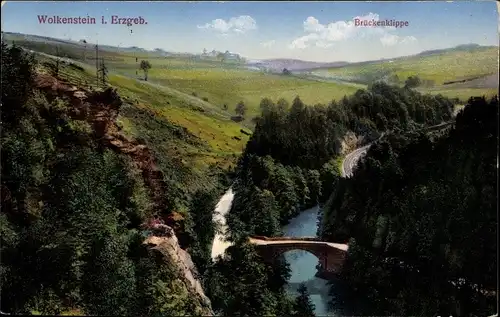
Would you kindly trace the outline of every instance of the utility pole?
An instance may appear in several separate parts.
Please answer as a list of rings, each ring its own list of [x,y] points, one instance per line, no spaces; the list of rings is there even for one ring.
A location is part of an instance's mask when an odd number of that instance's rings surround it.
[[[56,64],[56,76],[58,76],[60,63],[59,52],[59,47],[57,44],[56,49],[56,57],[57,55]]]
[[[86,52],[87,46],[87,42],[84,38],[83,42],[84,46],[83,58],[83,62],[86,63]]]
[[[102,85],[105,87],[106,86],[106,82],[108,71],[106,67],[104,62],[104,58],[101,58],[101,65],[100,72],[102,73],[101,77],[102,81]]]
[[[138,73],[138,56],[137,58],[135,50],[134,48],[133,55],[135,58],[136,65],[135,70],[136,68],[135,72],[137,77]],[[130,31],[131,37],[132,38],[133,31],[131,27]]]
[[[98,44],[97,42],[95,47],[96,51],[96,83],[98,87],[99,85],[99,66],[98,49]]]

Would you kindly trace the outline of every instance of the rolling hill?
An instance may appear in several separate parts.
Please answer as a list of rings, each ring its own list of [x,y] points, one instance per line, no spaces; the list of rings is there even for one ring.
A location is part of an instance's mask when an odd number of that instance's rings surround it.
[[[382,80],[384,79],[403,82],[407,77],[416,75],[425,80],[433,81],[435,85],[440,85],[450,81],[464,80],[472,78],[477,78],[493,74],[498,71],[498,47],[467,45],[444,50],[428,51],[415,55],[387,60],[355,63],[342,67],[329,68],[328,72],[330,75],[367,84],[376,80]]]

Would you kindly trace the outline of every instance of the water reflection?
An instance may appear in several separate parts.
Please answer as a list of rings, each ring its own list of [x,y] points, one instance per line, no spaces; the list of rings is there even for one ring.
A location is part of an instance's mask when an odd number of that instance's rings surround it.
[[[318,258],[309,252],[301,250],[296,250],[284,253],[285,258],[290,265],[291,271],[291,275],[287,289],[290,294],[297,295],[297,289],[301,282],[305,282],[311,294],[311,299],[316,307],[315,312],[317,316],[335,316],[334,312],[328,306],[329,297],[328,296],[329,287],[326,280],[315,277],[317,272],[316,267],[319,262]],[[298,237],[305,237],[316,236],[317,230],[317,219],[319,211],[318,206],[304,211],[298,216],[290,221],[288,225],[283,228],[285,236]]]

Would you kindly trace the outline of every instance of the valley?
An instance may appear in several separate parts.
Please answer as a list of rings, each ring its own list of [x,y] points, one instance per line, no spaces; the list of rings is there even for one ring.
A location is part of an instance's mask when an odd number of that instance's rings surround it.
[[[419,315],[490,316],[495,314],[497,292],[497,234],[498,48],[477,34],[455,31],[455,35],[441,44],[432,33],[411,42],[404,30],[368,30],[355,28],[347,16],[327,24],[319,23],[321,13],[329,4],[316,5],[316,16],[300,21],[292,15],[310,10],[298,3],[284,3],[283,28],[272,29],[261,14],[274,4],[231,4],[260,18],[256,20],[249,15],[209,19],[210,12],[217,13],[215,3],[157,3],[151,3],[148,17],[142,4],[124,3],[114,9],[141,14],[161,27],[138,32],[136,26],[84,36],[79,25],[68,27],[72,34],[61,36],[52,25],[2,32],[1,181],[0,244],[1,312],[12,315],[251,316],[318,316]],[[267,39],[261,34],[292,34],[292,17],[305,34],[288,43]],[[358,40],[375,41],[359,60],[359,48],[345,54],[345,47],[359,47]],[[194,24],[187,18],[195,13],[211,22]],[[32,10],[21,4],[11,4],[16,13]],[[181,45],[176,36],[185,33],[190,43]],[[484,14],[487,3],[478,4],[477,14]],[[185,12],[174,20],[166,17],[177,11]],[[103,10],[97,4],[89,3],[89,10]],[[410,9],[415,16],[431,14]],[[458,10],[453,2],[445,4],[452,10]],[[371,12],[366,18],[379,19]]]

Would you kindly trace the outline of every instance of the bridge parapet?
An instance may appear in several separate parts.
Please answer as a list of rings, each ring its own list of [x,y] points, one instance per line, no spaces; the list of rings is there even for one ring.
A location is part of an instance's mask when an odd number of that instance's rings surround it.
[[[294,241],[323,241],[316,237],[270,237],[253,235],[249,238],[255,239],[269,241],[283,241],[287,240]]]

